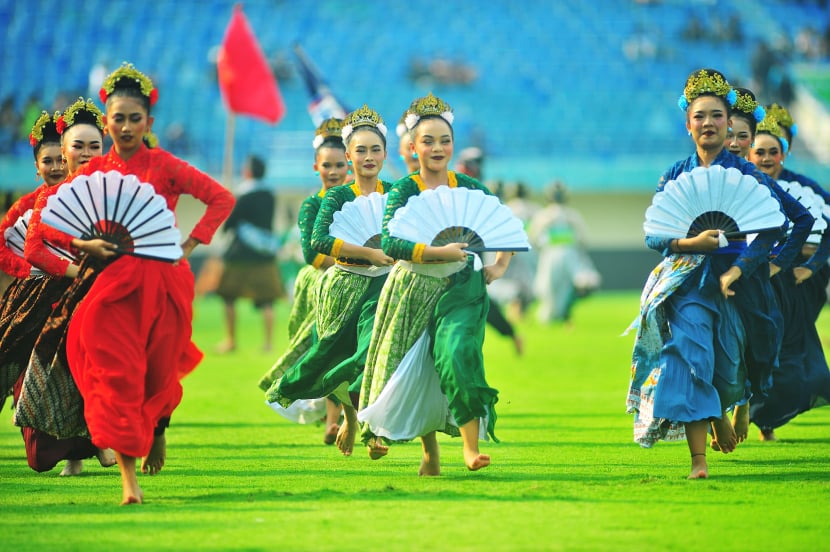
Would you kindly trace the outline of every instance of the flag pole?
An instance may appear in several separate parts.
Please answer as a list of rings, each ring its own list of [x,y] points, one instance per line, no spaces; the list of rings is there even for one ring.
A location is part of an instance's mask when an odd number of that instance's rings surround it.
[[[228,189],[232,189],[233,169],[234,140],[235,138],[235,114],[228,110],[228,117],[226,123],[225,141],[222,178],[224,186]]]

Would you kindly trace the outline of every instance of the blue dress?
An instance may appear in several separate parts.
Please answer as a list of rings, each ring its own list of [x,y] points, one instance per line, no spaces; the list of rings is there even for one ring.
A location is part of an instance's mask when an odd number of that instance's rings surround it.
[[[830,403],[830,373],[815,323],[820,312],[827,299],[826,288],[830,271],[827,261],[830,250],[830,232],[825,231],[816,251],[809,257],[801,256],[795,264],[811,269],[814,275],[801,284],[796,284],[792,270],[784,270],[772,282],[784,320],[783,340],[779,358],[779,367],[773,374],[773,384],[766,397],[754,398],[750,405],[750,420],[763,430],[772,430],[785,424],[797,415],[810,409]],[[830,195],[813,180],[788,170],[783,170],[778,180],[795,181],[814,190],[828,202]]]
[[[641,446],[650,447],[658,440],[677,440],[685,437],[684,423],[721,418],[723,410],[744,396],[747,343],[750,338],[746,320],[753,331],[769,335],[779,330],[770,317],[761,317],[761,308],[775,303],[768,276],[768,254],[784,228],[761,232],[751,244],[737,242],[708,254],[674,254],[670,248],[671,238],[647,235],[646,244],[666,257],[651,275],[642,296],[640,317],[633,326],[638,329],[632,361],[632,376],[627,403],[628,411],[635,414],[634,438]],[[773,186],[755,167],[724,150],[712,164],[735,168],[758,179],[762,185]],[[719,277],[732,265],[741,268],[742,276],[732,287],[737,294],[728,301],[721,295]],[[667,182],[699,165],[697,154],[677,163],[663,175],[657,190],[661,192]],[[748,281],[761,290],[765,282],[768,292],[760,305],[734,299],[747,293]],[[747,313],[747,305],[754,309]]]

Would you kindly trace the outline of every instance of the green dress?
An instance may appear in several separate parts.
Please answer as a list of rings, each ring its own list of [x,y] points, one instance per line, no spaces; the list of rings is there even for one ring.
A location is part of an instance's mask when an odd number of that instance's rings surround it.
[[[311,241],[314,224],[326,192],[324,187],[317,193],[305,199],[300,208],[298,222],[301,246],[304,258],[307,263],[298,273],[294,287],[294,299],[288,323],[289,342],[285,352],[262,377],[257,385],[266,392],[280,376],[291,366],[299,360],[312,345],[314,323],[316,314],[319,286],[324,273],[320,268],[326,257],[312,248]]]
[[[314,330],[315,339],[310,349],[273,384],[266,394],[267,401],[289,407],[295,400],[321,398],[332,394],[341,401],[351,405],[348,388],[358,382],[355,391],[359,390],[359,379],[362,374],[371,337],[378,297],[389,270],[380,269],[361,259],[349,259],[338,255],[343,242],[329,233],[335,214],[348,202],[355,200],[361,194],[357,184],[334,188],[328,191],[321,206],[312,234],[312,246],[322,254],[338,257],[334,268],[326,272],[321,283],[317,313]],[[391,184],[378,180],[376,192],[386,193]]]
[[[465,263],[423,263],[422,256],[425,244],[418,244],[389,236],[388,223],[398,209],[425,188],[418,175],[411,175],[394,183],[388,197],[383,227],[382,249],[389,255],[400,260],[389,275],[380,297],[361,390],[358,418],[361,422],[361,438],[365,443],[377,436],[389,442],[409,440],[435,430],[458,436],[458,427],[476,418],[487,419],[487,432],[494,438],[495,406],[498,391],[486,384],[482,352],[485,321],[489,306],[483,272],[473,270],[473,256]],[[425,403],[433,410],[442,406],[426,397],[416,398],[399,395],[385,399],[383,393],[404,359],[414,351],[416,343],[427,343],[428,353],[415,362],[428,369],[421,377],[425,384],[412,386],[410,395],[423,392],[427,379],[434,378],[431,365],[437,373],[436,387],[443,395],[446,414],[422,411],[408,415],[402,426],[399,410],[422,409]],[[449,187],[465,187],[490,192],[475,180],[464,175],[448,172]]]

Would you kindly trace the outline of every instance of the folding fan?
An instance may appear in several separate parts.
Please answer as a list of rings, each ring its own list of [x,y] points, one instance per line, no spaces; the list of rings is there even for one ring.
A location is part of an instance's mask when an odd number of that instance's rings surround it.
[[[435,189],[425,190],[418,195],[410,197],[406,205],[397,210],[388,224],[389,235],[410,241],[438,246],[450,243],[468,243],[467,250],[472,252],[493,251],[528,251],[530,247],[523,223],[497,197],[485,194],[482,190],[441,186]]]
[[[382,223],[386,205],[387,195],[374,192],[367,196],[360,196],[351,201],[344,204],[340,210],[334,213],[333,221],[329,228],[330,235],[349,243],[377,249],[381,248],[381,241]]]
[[[815,219],[811,232],[807,239],[807,243],[816,244],[820,242],[821,235],[827,228],[827,222],[823,217],[826,206],[824,199],[812,189],[806,186],[802,186],[799,182],[779,180],[777,184],[808,210]]]
[[[725,238],[740,237],[750,234],[785,227],[786,218],[777,199],[773,197],[770,189],[760,184],[751,176],[742,174],[738,169],[712,166],[707,168],[698,167],[689,172],[683,173],[675,180],[669,181],[662,192],[655,194],[652,203],[646,211],[646,219],[643,226],[646,235],[674,238],[693,237],[706,230],[720,230]]]
[[[88,176],[84,175],[76,177],[72,182],[62,185],[54,195],[49,198],[42,212],[42,219],[44,223],[75,237],[86,240],[99,238],[115,244],[118,252],[145,258],[173,262],[182,257],[181,234],[177,227],[174,214],[167,206],[165,198],[157,193],[151,184],[141,183],[135,175],[123,175],[117,171],[104,172],[98,171]]]
[[[5,234],[6,244],[9,249],[22,258],[24,257],[24,253],[25,241],[28,230],[29,222],[32,215],[32,209],[29,209],[10,227],[6,229]],[[65,258],[74,261],[75,259],[74,255],[44,239],[45,245],[49,251],[59,257]]]

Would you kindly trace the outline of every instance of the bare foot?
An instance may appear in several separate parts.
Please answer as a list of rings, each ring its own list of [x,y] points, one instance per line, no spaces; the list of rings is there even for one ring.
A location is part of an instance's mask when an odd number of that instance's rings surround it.
[[[99,462],[102,467],[110,467],[116,464],[117,462],[115,454],[113,450],[108,448],[109,449],[98,449],[97,456]]]
[[[760,435],[760,441],[776,441],[777,439],[773,429],[762,429]]]
[[[418,474],[421,476],[440,476],[440,450],[434,431],[422,437],[422,443],[423,455]]]
[[[344,409],[344,423],[339,429],[336,439],[336,445],[343,455],[348,456],[352,454],[358,427],[358,422],[355,409],[347,406]]]
[[[121,476],[122,488],[122,500],[121,505],[142,504],[144,495],[138,483],[136,472],[136,458],[134,457],[125,455],[116,451],[115,453]]]
[[[65,465],[59,475],[62,476],[75,476],[79,475],[82,471],[82,460],[67,460]]]
[[[478,450],[469,450],[465,447],[464,452],[464,458],[467,468],[471,471],[476,471],[490,465],[490,456],[488,455],[480,454]]]
[[[339,431],[340,427],[337,423],[328,424],[324,435],[324,442],[326,445],[330,445],[334,444],[337,438]]]
[[[236,347],[235,343],[229,341],[225,341],[216,346],[215,351],[218,354],[225,354],[236,351]]]
[[[379,439],[375,439],[367,445],[369,457],[373,460],[376,460],[388,454],[389,447],[382,445]]]
[[[696,479],[708,479],[708,465],[706,459],[706,455],[703,453],[692,455],[692,468],[690,474],[687,479],[693,480]]]
[[[715,451],[720,451],[720,445],[718,444],[716,439],[712,438],[710,444],[711,449]]]
[[[712,422],[711,425],[715,439],[720,447],[720,451],[727,454],[734,451],[738,443],[735,431],[725,413],[722,417]]]
[[[736,407],[732,418],[732,424],[736,434],[738,443],[740,443],[747,439],[750,420],[749,407],[749,403],[748,403]]]
[[[165,462],[166,456],[166,438],[164,434],[155,437],[150,451],[148,455],[142,459],[141,468],[142,473],[153,475],[157,474],[162,468]]]

